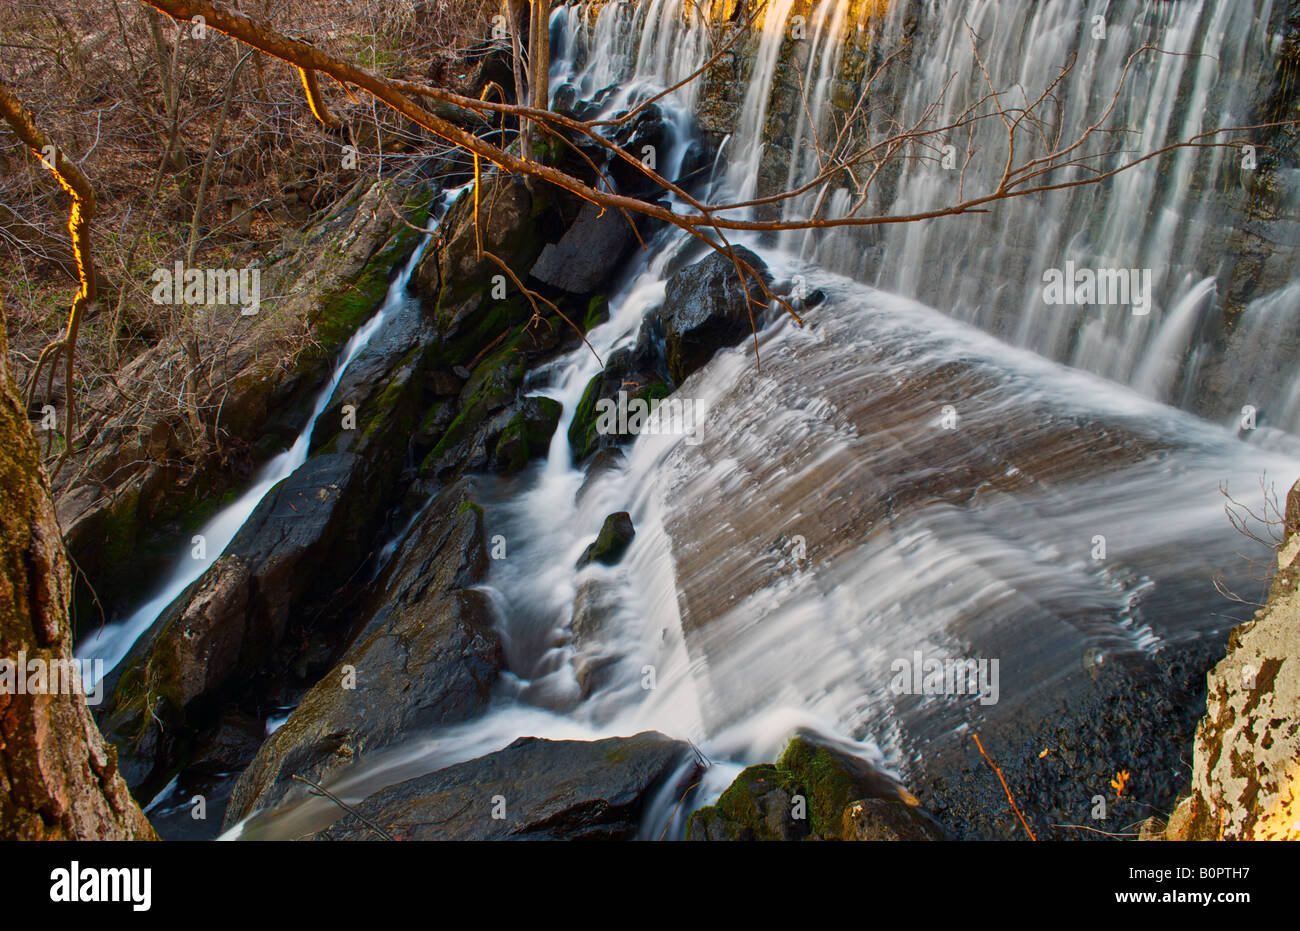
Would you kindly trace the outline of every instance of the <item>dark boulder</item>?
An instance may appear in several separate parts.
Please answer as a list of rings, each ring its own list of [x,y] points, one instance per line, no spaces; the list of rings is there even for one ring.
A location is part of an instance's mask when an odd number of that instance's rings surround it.
[[[730,258],[719,253],[714,253],[678,272],[667,283],[665,301],[658,314],[664,330],[668,371],[677,384],[707,363],[718,349],[738,344],[751,334],[766,305],[757,281],[747,275],[743,288],[739,272]],[[735,247],[734,253],[767,282],[771,280],[765,263],[751,251],[742,247]]]
[[[363,560],[367,538],[362,529],[373,524],[363,459],[349,452],[316,456],[266,495],[223,554],[163,613],[151,639],[142,640],[125,663],[101,718],[104,729],[119,746],[123,771],[133,787],[150,786],[175,764],[189,733],[203,725],[223,693],[255,676],[272,660],[291,623],[327,605]]]
[[[553,399],[542,397],[528,397],[522,399],[514,409],[495,443],[494,456],[494,465],[497,471],[509,473],[519,471],[531,458],[545,456],[562,412],[562,405]]]
[[[580,569],[594,562],[599,562],[606,565],[615,565],[620,561],[635,536],[635,530],[629,513],[624,511],[611,514],[606,518],[596,539],[584,552],[578,561],[576,568]]]
[[[642,327],[635,345],[611,353],[603,370],[590,380],[576,408],[569,427],[568,436],[575,460],[579,462],[598,450],[630,442],[636,437],[633,433],[603,432],[599,429],[597,405],[601,400],[618,402],[621,393],[624,406],[635,400],[652,402],[666,397],[672,390],[660,343],[660,336],[655,321],[648,321]]]
[[[679,792],[697,778],[690,746],[654,731],[594,741],[552,741],[524,736],[500,751],[386,788],[356,806],[357,813],[402,840],[627,840],[635,837],[647,804],[661,787]],[[354,815],[344,815],[335,825],[317,835],[317,839],[344,840],[377,839],[373,832]]]
[[[576,220],[556,243],[546,245],[531,270],[532,278],[572,294],[590,294],[602,288],[619,269],[621,261],[636,241],[633,220],[619,210],[607,210],[590,203],[584,205]]]
[[[358,639],[333,669],[307,693],[286,722],[267,740],[234,789],[226,819],[230,825],[255,809],[277,804],[293,787],[293,774],[317,781],[359,757],[436,726],[458,722],[484,709],[501,664],[501,648],[487,597],[467,588],[483,578],[487,563],[480,509],[470,500],[470,487],[462,482],[444,491],[429,507],[408,535],[410,543],[379,579],[359,613],[362,629]]]
[[[619,126],[612,140],[637,160],[658,170],[660,160],[665,159],[674,140],[674,130],[657,104],[651,104],[626,123]],[[620,192],[631,197],[644,198],[663,192],[663,188],[644,173],[641,169],[621,158],[613,158],[608,168],[608,174]]]

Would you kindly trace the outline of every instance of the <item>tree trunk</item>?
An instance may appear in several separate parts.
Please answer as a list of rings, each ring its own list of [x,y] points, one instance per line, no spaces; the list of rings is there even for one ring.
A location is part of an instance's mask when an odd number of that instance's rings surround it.
[[[17,677],[26,682],[26,669],[17,669],[0,681],[0,839],[157,839],[118,771],[116,751],[106,742],[93,721],[85,697],[76,688],[60,694],[27,694],[15,685]],[[50,495],[48,478],[39,461],[37,446],[9,369],[4,327],[0,324],[0,660],[15,665],[22,655],[27,669],[37,659],[48,669],[72,657],[72,634],[69,620],[70,570]]]
[[[530,57],[531,89],[531,105],[536,109],[549,109],[549,22],[551,11],[551,0],[533,0],[533,20],[530,36],[532,53]]]

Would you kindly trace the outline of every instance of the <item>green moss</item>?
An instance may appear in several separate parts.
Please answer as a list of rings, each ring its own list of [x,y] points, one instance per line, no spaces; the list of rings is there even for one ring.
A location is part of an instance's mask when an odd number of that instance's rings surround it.
[[[693,813],[688,822],[688,837],[693,825],[710,829],[713,836],[721,835],[729,839],[781,840],[775,826],[768,824],[757,801],[777,787],[790,796],[802,795],[807,803],[809,837],[831,839],[841,837],[844,813],[849,803],[868,794],[869,789],[846,761],[827,749],[801,737],[794,737],[776,764],[762,764],[746,768],[721,795],[715,805],[703,807]]]
[[[784,789],[791,795],[798,794],[800,790],[785,772],[770,763],[747,767],[722,794],[714,805],[702,807],[692,814],[688,822],[687,830],[690,837],[692,822],[700,822],[703,827],[721,821],[722,836],[730,840],[780,840],[780,836],[768,823],[756,803],[757,798],[778,787]]]
[[[525,334],[521,332],[506,341],[504,345],[477,366],[463,389],[461,410],[421,464],[420,471],[424,476],[455,446],[469,439],[489,415],[509,403],[526,373],[527,368],[525,358],[519,348]]]
[[[623,763],[630,758],[630,749],[626,744],[621,743],[604,753],[604,759],[612,765]]]
[[[575,460],[580,462],[598,448],[600,441],[597,425],[598,416],[596,410],[597,402],[603,397],[602,390],[606,380],[605,373],[599,373],[588,383],[576,408],[567,433]],[[628,397],[628,404],[637,399],[643,400],[648,403],[664,399],[671,394],[671,387],[663,382],[653,382]]]
[[[459,516],[471,511],[475,512],[481,519],[484,515],[483,509],[478,503],[468,500],[461,503],[457,509],[456,514]]]
[[[315,336],[326,354],[336,353],[362,322],[374,312],[386,294],[391,273],[396,265],[407,258],[416,246],[421,233],[401,223],[383,247],[370,257],[354,280],[322,296],[314,323]],[[413,226],[421,227],[427,219],[432,195],[425,189],[405,205]]]
[[[579,568],[593,562],[599,562],[606,565],[613,565],[618,563],[635,537],[630,518],[627,512],[619,512],[607,516],[595,541],[585,550],[578,563]]]
[[[527,400],[526,406],[515,414],[507,424],[498,440],[494,453],[498,469],[510,473],[520,470],[531,458],[545,454],[562,412],[562,404],[549,398],[535,397]]]
[[[423,350],[417,347],[408,352],[391,371],[395,373],[378,398],[368,404],[369,414],[362,432],[363,437],[370,438],[382,429],[395,427],[409,434],[415,427],[418,412],[414,403],[420,392],[416,379],[409,376],[410,370],[417,365]]]
[[[794,782],[803,787],[809,806],[810,827],[813,833],[830,836],[838,833],[845,807],[862,793],[859,781],[846,765],[824,748],[796,736],[788,745],[777,764]]]
[[[595,405],[600,396],[600,391],[604,376],[599,373],[589,381],[577,406],[568,430],[568,439],[575,458],[580,461],[596,449],[599,440],[596,430],[596,420]]]
[[[582,325],[584,333],[588,333],[593,329],[609,319],[609,307],[607,298],[603,295],[595,295],[589,301]]]

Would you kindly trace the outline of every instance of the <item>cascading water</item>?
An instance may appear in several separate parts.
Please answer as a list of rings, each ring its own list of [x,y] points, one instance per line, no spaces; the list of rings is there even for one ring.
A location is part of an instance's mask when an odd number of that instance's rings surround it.
[[[218,559],[269,491],[296,471],[307,460],[312,432],[317,419],[328,407],[334,391],[352,363],[392,319],[413,309],[417,301],[406,292],[409,280],[429,240],[427,233],[392,282],[380,307],[351,337],[341,353],[330,378],[318,395],[311,414],[292,446],[269,461],[262,469],[252,485],[199,530],[205,545],[180,558],[156,593],[122,621],[107,625],[83,638],[75,650],[78,658],[102,660],[105,675],[114,670],[130,652],[137,641],[148,632],[165,609],[171,604]],[[457,192],[444,197],[434,213],[444,209]],[[86,682],[86,689],[93,689],[98,680]]]
[[[716,763],[686,802],[661,793],[646,814],[643,837],[679,836],[689,810],[716,797],[741,765],[773,760],[794,731],[805,728],[907,778],[930,742],[1060,692],[1108,658],[1157,654],[1231,625],[1212,576],[1231,589],[1251,584],[1249,567],[1232,555],[1242,544],[1224,518],[1220,483],[1239,493],[1266,475],[1285,487],[1300,474],[1300,443],[1276,431],[1242,444],[1231,430],[1153,400],[1178,400],[1177,381],[1217,282],[1171,261],[1200,248],[1202,206],[1186,211],[1199,161],[1176,154],[1169,179],[1136,172],[1104,194],[1092,188],[999,207],[993,216],[889,228],[867,253],[851,236],[782,235],[776,245],[741,235],[781,276],[801,276],[826,296],[803,329],[777,314],[760,335],[761,370],[749,345],[722,352],[676,391],[709,411],[698,437],[640,435],[622,463],[590,477],[573,466],[566,433],[579,397],[600,363],[586,346],[550,364],[526,390],[560,400],[565,411],[544,461],[481,492],[488,534],[509,540],[509,558],[494,563],[485,586],[497,608],[508,668],[486,715],[376,754],[329,783],[333,792],[352,803],[386,786],[502,747],[520,735],[586,739],[652,728],[694,742]],[[995,77],[1032,89],[1081,42],[1093,14],[1108,17],[1108,42],[1084,52],[1061,94],[1064,124],[1079,126],[1115,95],[1120,70],[1137,46],[1156,37],[1189,55],[1162,59],[1119,95],[1123,111],[1144,123],[1144,148],[1238,115],[1243,98],[1220,80],[1268,70],[1267,1],[974,3],[889,3],[877,30],[900,35],[906,16],[917,16],[917,55],[903,105],[909,113],[937,98],[949,72],[976,81],[967,20]],[[707,27],[678,0],[560,7],[552,19],[553,77],[601,99],[605,117],[693,72],[708,57]],[[1086,263],[1148,264],[1159,270],[1159,295],[1149,319],[1115,308],[1045,308],[1037,297],[1037,271],[1073,258]],[[793,3],[778,0],[767,13],[736,134],[727,143],[710,198],[750,196],[764,156],[764,113]],[[663,300],[666,276],[702,251],[672,229],[657,235],[610,294],[611,319],[588,335],[600,358],[635,339],[642,319]],[[998,701],[987,706],[891,691],[891,664],[918,651],[945,657],[999,657],[1002,671]],[[1253,397],[1269,393],[1286,417],[1300,402],[1268,334],[1294,316],[1294,289],[1250,303],[1230,351],[1255,362]],[[794,128],[795,139],[822,133],[849,32],[846,4],[822,4],[807,24],[812,48],[802,67],[811,105]],[[244,822],[227,836],[292,838],[330,825],[340,812],[327,800],[301,796]],[[637,535],[618,566],[572,567],[609,512],[629,510]],[[952,197],[954,180],[909,163],[891,201],[867,207],[909,213]],[[570,626],[581,590],[592,585],[611,607],[598,644],[578,643]],[[854,209],[848,192],[821,188],[792,201],[788,214]],[[676,126],[686,128],[699,91],[690,86],[660,102]],[[806,150],[787,167],[788,183],[815,169]],[[585,687],[577,670],[597,661],[605,674]],[[679,165],[686,132],[663,163]]]

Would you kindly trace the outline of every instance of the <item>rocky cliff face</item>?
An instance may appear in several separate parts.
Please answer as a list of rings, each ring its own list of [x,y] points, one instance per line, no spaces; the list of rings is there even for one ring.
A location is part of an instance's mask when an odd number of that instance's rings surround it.
[[[1188,840],[1300,840],[1300,590],[1300,482],[1290,491],[1285,511],[1285,537],[1277,552],[1277,565],[1267,602],[1253,620],[1237,628],[1231,636],[1227,656],[1208,674],[1207,712],[1197,731],[1193,754],[1191,791],[1181,800],[1163,829],[1154,819],[1143,828],[1147,839]]]
[[[84,445],[54,479],[59,521],[70,552],[80,570],[74,615],[86,630],[139,600],[144,588],[162,575],[182,542],[246,484],[251,473],[294,439],[320,385],[328,378],[335,355],[383,297],[391,268],[417,245],[418,233],[402,223],[396,212],[405,203],[409,220],[418,227],[426,215],[429,192],[368,180],[360,183],[321,219],[264,261],[262,290],[267,297],[257,316],[241,317],[238,308],[217,308],[226,344],[202,349],[214,361],[197,408],[207,435],[195,438],[178,404],[160,402],[186,364],[179,349],[162,343],[135,359],[120,376],[124,383],[147,386],[145,397],[125,406],[115,387],[101,387],[86,408],[107,413],[86,423]]]

